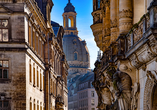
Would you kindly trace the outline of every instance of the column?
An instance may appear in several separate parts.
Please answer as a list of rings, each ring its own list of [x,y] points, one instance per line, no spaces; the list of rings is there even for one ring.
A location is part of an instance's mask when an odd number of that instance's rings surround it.
[[[111,43],[116,42],[117,36],[118,38],[117,31],[118,21],[117,17],[118,13],[117,14],[118,6],[118,0],[111,0],[110,3],[110,7],[111,15],[110,13],[111,21],[111,37],[110,41]]]
[[[132,23],[133,19],[132,20],[133,15],[133,11],[132,8],[133,8],[132,4],[132,0],[119,0],[119,34],[122,35],[126,35],[132,27]]]

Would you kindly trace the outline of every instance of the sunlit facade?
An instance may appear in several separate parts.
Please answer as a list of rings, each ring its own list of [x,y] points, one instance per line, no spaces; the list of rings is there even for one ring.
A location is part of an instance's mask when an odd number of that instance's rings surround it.
[[[68,110],[68,106],[67,99],[68,101],[67,79],[68,71],[68,66],[63,49],[62,44],[62,40],[64,33],[63,27],[51,21],[50,15],[53,4],[52,0],[1,0],[0,3],[0,109],[3,110],[64,110]]]
[[[93,0],[93,10],[92,14],[93,18],[93,23],[91,27],[97,45],[102,52],[102,55],[99,54],[100,57],[98,59],[95,63],[95,70],[94,68],[95,78],[93,84],[98,95],[98,102],[97,107],[100,110],[109,110],[107,109],[116,110],[156,110],[157,100],[153,97],[157,97],[157,86],[156,88],[157,80],[157,71],[156,67],[157,63],[156,60],[157,50],[157,43],[156,39],[157,35],[156,32],[157,24],[156,26],[157,12],[157,0]]]

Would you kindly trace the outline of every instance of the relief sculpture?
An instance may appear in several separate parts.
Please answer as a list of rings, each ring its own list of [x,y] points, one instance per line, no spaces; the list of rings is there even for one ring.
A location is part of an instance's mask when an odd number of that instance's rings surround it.
[[[114,86],[116,93],[115,91],[116,99],[118,102],[118,106],[119,110],[130,110],[131,104],[131,88],[132,82],[130,76],[126,73],[122,72],[118,70],[116,71],[118,72],[114,73],[113,78],[113,82]]]

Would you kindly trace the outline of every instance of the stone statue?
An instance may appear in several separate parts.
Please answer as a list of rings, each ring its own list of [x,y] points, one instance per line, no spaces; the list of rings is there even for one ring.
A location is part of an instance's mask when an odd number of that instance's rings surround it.
[[[115,85],[113,85],[115,89],[116,93],[116,100],[118,100],[118,110],[132,110],[130,109],[131,107],[131,88],[132,82],[130,76],[126,73],[122,72],[118,70],[114,73],[113,78],[113,84]]]
[[[137,108],[138,103],[137,105],[138,101],[138,95],[139,87],[139,83],[136,82],[136,84],[135,82],[133,87],[132,85],[132,93],[131,97],[132,95],[131,100],[131,110],[136,110]]]
[[[101,109],[102,110],[108,110],[111,104],[111,98],[112,96],[109,88],[108,87],[108,83],[105,76],[102,74],[99,80],[100,84],[99,82],[99,88],[98,86],[99,90],[99,92],[97,89],[97,95],[98,93],[100,97],[99,100],[101,97],[101,102],[100,100],[97,108]]]

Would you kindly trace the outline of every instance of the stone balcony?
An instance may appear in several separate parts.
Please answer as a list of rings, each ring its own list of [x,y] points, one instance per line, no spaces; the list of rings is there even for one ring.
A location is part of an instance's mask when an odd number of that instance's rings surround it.
[[[101,10],[95,10],[97,11],[92,12],[93,20],[93,25],[92,23],[91,28],[93,32],[94,38],[95,36],[95,41],[97,45],[101,50],[102,46],[102,40],[103,34],[102,29],[103,31],[102,17]]]

